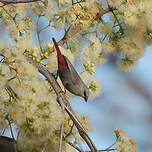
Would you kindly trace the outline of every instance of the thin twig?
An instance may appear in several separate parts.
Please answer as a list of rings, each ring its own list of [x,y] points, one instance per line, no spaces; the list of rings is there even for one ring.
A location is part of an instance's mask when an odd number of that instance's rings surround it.
[[[39,15],[37,21],[36,25],[37,23],[36,31],[37,29],[37,36],[39,44],[39,46],[42,53],[43,51],[42,46],[40,38],[40,34],[39,27],[39,22],[41,15]]]
[[[0,2],[6,5],[9,4],[22,3],[27,3],[39,1],[41,0],[0,0]]]
[[[9,124],[11,135],[13,140],[15,141],[15,140],[12,128],[11,123],[7,115],[7,120]]]
[[[66,111],[70,117],[71,119],[74,123],[76,127],[77,128],[80,135],[84,140],[87,144],[92,152],[97,152],[97,148],[95,146],[93,142],[88,135],[85,130],[83,126],[78,119],[75,114],[75,113],[72,108],[69,102],[66,98],[65,95],[62,90],[58,83],[49,71],[39,63],[38,63],[30,58],[28,57],[27,56],[27,61],[32,64],[37,68],[39,72],[45,76],[47,81],[50,83],[56,93],[58,97],[58,100],[57,100],[61,107],[62,102],[64,105],[64,107]]]
[[[3,9],[7,15],[11,18],[12,18],[12,19],[17,26],[16,18],[15,20],[16,16],[13,17],[5,8],[5,7],[2,6]]]
[[[59,148],[58,152],[62,152],[62,147],[63,139],[64,127],[64,120],[61,125],[60,138],[59,144]]]
[[[67,143],[73,147],[75,149],[80,152],[85,152],[82,150],[78,147],[72,143],[68,141]]]
[[[69,39],[76,34],[81,30],[81,26],[79,25],[78,25],[68,34],[64,35],[62,39],[56,44],[61,45],[62,45],[68,41],[68,39]],[[97,15],[89,22],[91,23],[97,19],[98,19],[105,14],[111,11],[111,9],[109,6],[108,8],[104,10],[101,8],[99,13],[97,13]],[[55,49],[53,45],[52,51],[53,50]]]
[[[14,137],[13,131],[12,128],[11,123],[8,117],[8,114],[6,118],[7,119],[9,124],[12,138],[13,139],[14,147],[15,152],[18,152],[17,143]]]
[[[119,21],[119,20],[113,10],[111,10],[111,11],[117,22],[120,29],[121,30],[119,30],[122,36],[124,33],[124,31]]]
[[[40,32],[46,29],[50,26],[50,21],[49,24],[46,26],[40,29],[39,28],[39,32]]]
[[[0,135],[1,137],[5,132],[6,128],[5,127]]]
[[[59,147],[59,151],[57,152],[62,152],[62,145],[63,141],[64,127],[65,114],[65,110],[64,105],[62,102],[61,107],[63,115],[63,120],[61,125],[60,138]]]
[[[65,135],[65,139],[69,136],[71,135],[74,125],[74,122],[71,127],[69,132],[67,132],[69,133]]]
[[[70,34],[67,35],[62,39],[58,42],[58,45],[62,45],[68,41],[68,39],[69,39],[76,34],[81,30],[81,26],[79,25],[75,27],[70,33]],[[111,9],[109,6],[108,8],[104,10],[102,8],[102,11],[96,15],[97,16],[90,21],[91,22],[92,22],[97,19],[98,19],[105,14],[111,11]]]

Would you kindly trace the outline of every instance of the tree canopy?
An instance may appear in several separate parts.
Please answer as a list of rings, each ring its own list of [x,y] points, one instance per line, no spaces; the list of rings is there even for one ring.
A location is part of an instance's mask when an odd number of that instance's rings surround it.
[[[144,54],[145,46],[151,43],[152,35],[152,10],[151,12],[152,1],[146,0],[40,0],[0,0],[0,82],[0,128],[7,128],[13,122],[17,127],[18,136],[16,140],[17,149],[23,151],[53,151],[51,152],[59,151],[59,142],[61,145],[61,126],[64,126],[64,131],[62,135],[62,151],[69,152],[77,150],[81,152],[78,146],[78,142],[86,142],[92,151],[98,151],[89,137],[86,132],[90,131],[91,127],[86,116],[74,113],[67,99],[71,98],[73,95],[68,92],[66,94],[67,98],[60,92],[63,85],[58,78],[59,85],[53,77],[52,73],[57,71],[57,55],[52,42],[52,37],[57,37],[62,53],[74,64],[76,58],[80,63],[79,74],[90,90],[90,99],[94,99],[100,95],[101,87],[95,76],[95,66],[100,66],[106,63],[110,54],[116,57],[116,64],[119,70],[126,72],[131,71],[138,61]],[[117,146],[115,150],[126,152],[136,152],[136,145],[134,140],[126,135],[122,130],[115,130]],[[49,32],[53,29],[57,34],[60,30],[63,34],[60,35]],[[43,33],[50,37],[49,41],[44,42],[45,37]],[[110,147],[104,151],[112,150]],[[65,114],[64,110],[68,111]],[[56,101],[58,96],[58,103]]]

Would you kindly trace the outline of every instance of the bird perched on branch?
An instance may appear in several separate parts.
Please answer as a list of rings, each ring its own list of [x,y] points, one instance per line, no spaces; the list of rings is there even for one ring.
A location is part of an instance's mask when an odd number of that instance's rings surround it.
[[[89,90],[87,86],[84,83],[78,74],[69,60],[66,56],[62,55],[62,54],[55,39],[53,37],[52,39],[54,44],[57,52],[58,64],[58,73],[61,80],[65,88],[70,92],[75,95],[80,96],[85,99],[86,102],[88,99],[89,94]]]

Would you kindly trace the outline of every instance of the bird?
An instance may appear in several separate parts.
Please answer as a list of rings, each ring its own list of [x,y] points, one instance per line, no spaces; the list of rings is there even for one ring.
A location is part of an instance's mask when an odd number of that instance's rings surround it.
[[[57,72],[61,81],[63,85],[68,91],[77,96],[83,97],[86,102],[87,102],[89,95],[89,90],[88,88],[82,80],[79,75],[76,71],[72,64],[67,57],[62,54],[56,41],[55,38],[52,38],[53,42],[57,52],[58,68]]]

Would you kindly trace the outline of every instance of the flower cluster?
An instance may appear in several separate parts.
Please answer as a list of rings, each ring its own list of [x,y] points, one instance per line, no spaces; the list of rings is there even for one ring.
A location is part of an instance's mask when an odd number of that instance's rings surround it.
[[[151,35],[150,37],[152,30],[151,22],[152,24],[151,17],[152,13],[150,5],[152,4],[152,2],[147,0],[138,0],[140,1],[132,0],[108,0],[109,5],[113,8],[111,15],[110,13],[110,18],[108,26],[109,26],[109,30],[108,31],[107,24],[107,20],[99,24],[104,25],[106,26],[102,29],[107,28],[103,31],[107,31],[106,33],[102,32],[102,30],[98,30],[98,34],[102,35],[103,39],[102,46],[104,54],[105,53],[115,54],[119,54],[119,58],[120,57],[117,61],[118,68],[123,71],[127,72],[132,70],[132,69],[139,59],[139,58],[143,56],[144,52],[145,46],[147,43],[151,43]],[[110,28],[112,28],[111,32]]]
[[[0,117],[5,119],[2,118],[0,122],[4,128],[6,125],[5,118],[7,114],[11,119],[18,127],[20,131],[18,138],[18,146],[20,150],[25,151],[29,151],[42,149],[50,149],[55,152],[58,147],[60,134],[57,133],[60,129],[61,122],[63,121],[62,114],[59,106],[56,101],[56,97],[53,90],[50,92],[50,87],[48,83],[43,80],[39,75],[37,69],[27,62],[21,51],[14,48],[12,49],[7,49],[3,50],[2,54],[5,59],[3,63],[0,64],[0,78],[1,82],[0,93],[1,106]],[[64,124],[65,128],[65,132],[69,132],[71,129],[71,122],[70,118],[66,115]],[[79,116],[82,120],[82,124],[84,121],[84,126],[87,127],[88,125],[87,119],[83,116]],[[69,141],[74,135],[78,136],[76,128],[75,131],[68,136]],[[66,149],[66,143],[64,148]],[[79,139],[81,139],[79,135]]]
[[[94,75],[90,75],[87,71],[85,71],[80,74],[80,75],[83,81],[87,84],[88,84],[89,92],[90,90],[89,99],[93,98],[91,99],[93,99],[97,97],[101,94],[101,86],[98,81],[95,77]]]
[[[75,3],[73,0],[71,7],[70,4],[71,4],[70,1],[66,1],[58,3],[61,5],[64,3],[64,7],[63,7],[64,9],[66,5],[67,6],[66,9],[61,10],[57,10],[52,16],[51,19],[54,23],[54,27],[57,28],[61,28],[65,27],[70,23],[71,26],[73,27],[77,25],[80,25],[82,30],[87,30],[89,26],[90,27],[92,22],[96,15],[99,11],[100,5],[101,7],[101,2],[98,0],[99,1],[92,0],[88,0],[80,2],[76,1]]]
[[[101,65],[105,63],[106,59],[104,57],[103,59],[102,52],[103,54],[102,49],[102,45],[100,41],[97,37],[93,36],[90,36],[90,42],[88,46],[84,46],[83,50],[83,54],[82,59],[84,62],[90,63],[94,63],[96,65]]]
[[[60,126],[63,121],[61,110],[59,106],[56,101],[56,97],[54,91],[51,89],[49,84],[41,78],[37,70],[33,65],[29,64],[24,55],[25,51],[14,47],[9,49],[4,49],[1,52],[1,56],[4,58],[0,64],[0,78],[1,82],[0,93],[1,106],[0,117],[3,118],[0,122],[2,126],[0,127],[7,127],[5,120],[6,115],[9,115],[9,117],[17,126],[20,131],[17,142],[18,148],[24,152],[25,151],[43,150],[44,149],[46,150],[57,151],[60,139]],[[74,136],[76,141],[83,141],[76,129],[72,127],[74,125],[68,115],[66,115],[64,123],[65,133],[65,140],[70,141]],[[87,129],[87,130],[91,130],[88,124],[87,117],[83,116],[79,116],[79,118]],[[63,142],[63,151],[71,150],[72,152],[73,148],[68,146],[64,140]],[[61,48],[62,52],[68,56],[73,63],[74,57],[72,60],[72,54],[67,53],[67,50]],[[35,57],[37,57],[33,55],[37,52],[35,48],[28,51],[28,55],[32,55]],[[47,55],[45,51],[44,55]],[[71,131],[72,129],[72,133],[68,133]],[[57,60],[55,55],[54,58]],[[67,133],[69,135],[66,137]]]
[[[19,148],[26,151],[28,150],[37,149],[44,146],[44,142],[48,144],[48,148],[51,144],[54,148],[59,144],[54,140],[48,141],[51,139],[55,139],[55,131],[60,128],[60,125],[62,121],[62,115],[59,106],[55,101],[56,97],[53,92],[48,92],[49,85],[40,78],[39,74],[36,68],[27,62],[24,56],[16,49],[12,50],[6,49],[3,54],[7,60],[7,63],[1,64],[1,71],[2,75],[1,78],[4,82],[1,88],[1,94],[0,98],[1,100],[1,104],[4,109],[2,109],[1,114],[4,110],[6,112],[2,114],[8,114],[10,118],[14,121],[19,128],[20,132],[18,139]],[[4,75],[7,71],[7,75],[5,78]],[[32,142],[34,144],[29,144]],[[47,145],[46,148],[47,150]]]
[[[92,64],[86,63],[85,65],[84,63],[85,70],[89,72],[90,74],[94,74],[95,72],[94,68],[94,64]]]
[[[116,149],[120,152],[136,152],[136,143],[134,139],[129,137],[125,132],[119,129],[118,129],[114,130],[114,131],[117,138],[117,142],[118,144]]]

